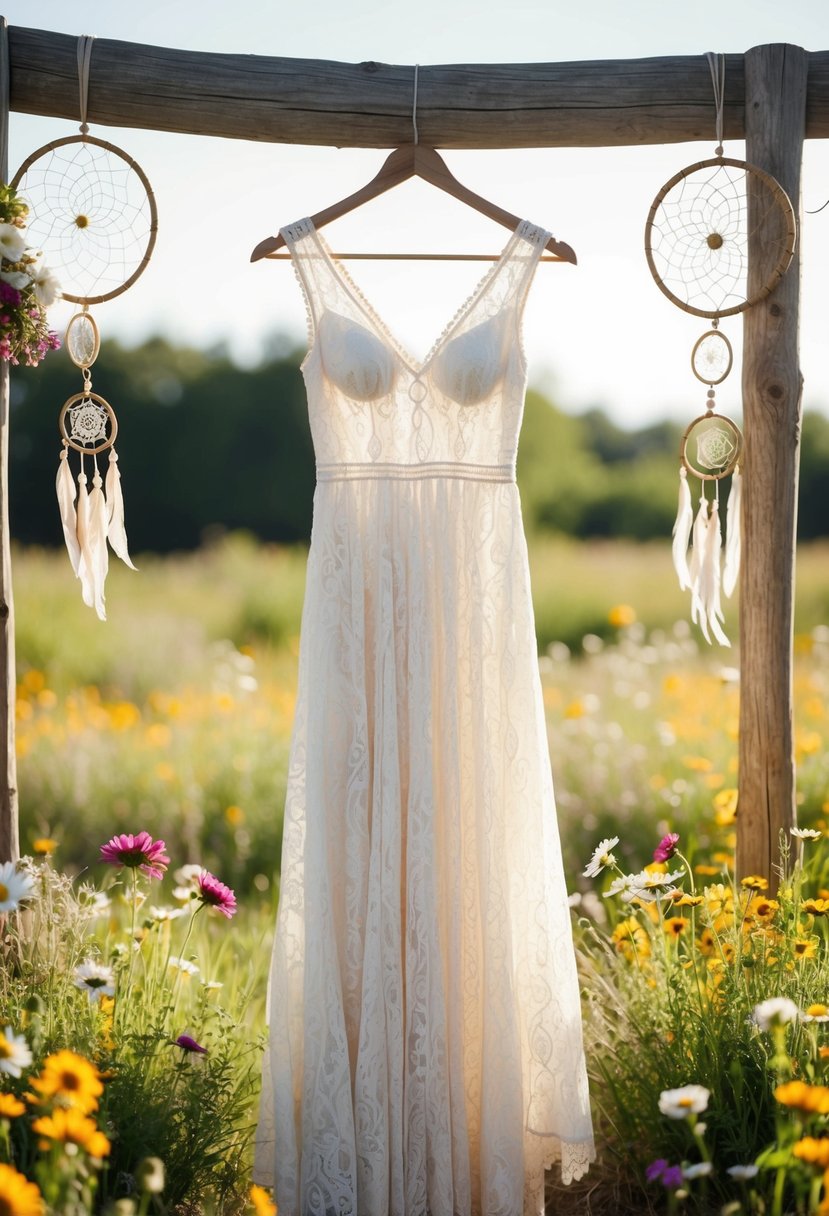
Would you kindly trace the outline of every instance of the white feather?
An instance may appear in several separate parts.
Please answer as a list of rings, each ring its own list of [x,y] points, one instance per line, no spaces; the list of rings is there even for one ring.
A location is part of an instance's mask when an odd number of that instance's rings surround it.
[[[673,528],[673,544],[672,548],[673,564],[679,580],[682,589],[691,587],[691,577],[688,564],[687,554],[693,521],[693,512],[690,488],[688,484],[686,469],[681,466],[678,508],[676,519]]]
[[[691,558],[689,565],[689,584],[692,596],[691,611],[692,621],[697,622],[700,612],[700,602],[698,589],[705,547],[708,516],[708,504],[703,491],[700,498],[698,511],[693,525]]]
[[[106,492],[108,511],[108,528],[107,533],[110,545],[121,560],[132,569],[136,569],[130,558],[124,523],[124,508],[117,454],[114,449],[110,450],[108,471],[106,481]]]
[[[77,574],[81,582],[83,601],[90,607],[94,606],[93,576],[88,554],[88,538],[90,518],[89,495],[87,489],[87,478],[82,469],[78,476],[77,537],[79,548],[79,562]]]
[[[69,465],[67,449],[61,451],[58,473],[56,479],[56,489],[60,515],[65,542],[74,573],[77,577],[80,558],[80,549],[77,536],[77,519],[75,505],[76,489]]]
[[[716,639],[722,646],[731,646],[719,622],[724,619],[720,599],[721,537],[718,504],[715,498],[711,505],[711,513],[706,529],[705,544],[698,587],[700,606],[700,625],[707,640],[710,642],[706,622]]]
[[[727,509],[727,530],[723,579],[723,589],[726,596],[731,597],[738,580],[741,556],[741,542],[742,520],[741,513],[742,481],[739,467],[736,467],[733,474]]]
[[[99,619],[106,620],[104,589],[108,566],[107,535],[107,506],[102,487],[103,483],[96,466],[93,481],[93,488],[89,496],[89,516],[86,548],[92,580],[93,603]]]

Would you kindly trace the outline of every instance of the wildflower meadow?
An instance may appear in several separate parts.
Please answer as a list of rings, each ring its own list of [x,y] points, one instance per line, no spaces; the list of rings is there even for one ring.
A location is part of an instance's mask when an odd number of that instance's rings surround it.
[[[23,860],[0,871],[0,1214],[275,1214],[270,1194],[250,1183],[271,935],[278,892],[281,815],[294,702],[303,555],[232,539],[210,551],[113,573],[107,625],[88,618],[59,559],[35,551],[16,558],[19,651],[17,723]],[[599,1160],[584,1179],[567,1189],[550,1180],[549,1211],[568,1214],[699,1213],[704,1216],[829,1214],[829,764],[825,744],[829,703],[829,580],[822,550],[802,553],[795,677],[799,820],[796,833],[781,841],[776,872],[735,879],[739,655],[698,641],[654,561],[649,550],[611,558],[631,581],[582,575],[600,555],[542,541],[534,550],[541,648],[540,665],[580,973]],[[554,632],[557,588],[566,629]]]

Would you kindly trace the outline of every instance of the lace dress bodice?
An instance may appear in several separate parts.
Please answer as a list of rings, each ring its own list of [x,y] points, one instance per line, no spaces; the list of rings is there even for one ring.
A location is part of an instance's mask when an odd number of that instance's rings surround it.
[[[413,466],[467,466],[458,473],[493,470],[513,476],[526,386],[526,365],[520,339],[520,321],[526,296],[540,253],[551,234],[522,220],[500,256],[421,361],[413,359],[390,333],[342,266],[333,261],[324,240],[308,218],[282,229],[306,298],[309,327],[309,352],[302,366],[308,392],[310,421],[318,467],[323,472],[335,465]]]

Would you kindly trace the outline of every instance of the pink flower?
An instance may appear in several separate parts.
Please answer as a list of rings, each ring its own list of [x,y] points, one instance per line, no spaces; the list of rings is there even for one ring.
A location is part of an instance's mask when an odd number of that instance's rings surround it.
[[[124,834],[115,836],[105,845],[100,848],[101,859],[111,863],[118,867],[138,868],[149,878],[162,878],[170,859],[165,853],[166,845],[163,840],[154,841],[145,830],[136,835]]]
[[[199,1044],[197,1041],[190,1036],[185,1034],[180,1034],[173,1044],[178,1046],[188,1053],[207,1054],[207,1049]]]
[[[653,858],[655,862],[666,862],[674,856],[680,837],[678,833],[669,833],[662,838],[654,851]]]
[[[236,911],[236,898],[234,892],[208,871],[203,870],[198,878],[198,897],[203,904],[217,908],[224,915],[228,918],[232,917]]]

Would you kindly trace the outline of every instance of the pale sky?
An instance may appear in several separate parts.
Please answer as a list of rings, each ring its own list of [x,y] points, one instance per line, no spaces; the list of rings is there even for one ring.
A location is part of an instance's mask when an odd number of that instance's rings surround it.
[[[2,10],[11,24],[198,50],[405,64],[563,61],[740,52],[762,43],[789,42],[813,51],[829,49],[827,0],[736,0],[708,7],[661,0],[597,0],[500,5],[491,0],[318,0],[306,6],[238,0],[231,5],[195,0],[145,0],[140,5],[86,0],[6,0]],[[643,232],[649,206],[663,183],[684,166],[714,154],[714,105],[710,141],[639,148],[447,151],[445,161],[463,182],[505,208],[553,231],[577,250],[579,266],[540,265],[524,319],[531,383],[548,390],[571,413],[599,404],[623,425],[640,425],[666,416],[689,419],[699,412],[706,392],[689,371],[690,349],[709,324],[675,309],[654,286],[643,255]],[[215,139],[97,126],[92,112],[91,132],[121,146],[141,163],[154,187],[159,210],[157,251],[141,279],[123,297],[94,309],[102,334],[135,343],[154,332],[205,348],[224,340],[239,361],[255,362],[268,336],[278,330],[305,341],[304,305],[288,263],[249,263],[250,248],[279,227],[341,199],[373,176],[386,156],[382,150],[334,149]],[[412,180],[326,228],[326,237],[335,248],[499,252],[509,238],[505,230],[425,183]],[[487,268],[477,263],[350,262],[347,267],[397,337],[414,354],[424,354]],[[829,209],[805,218],[799,235],[804,256],[801,334],[805,405],[829,412],[829,361],[824,300],[829,254]],[[78,131],[75,122],[11,114],[10,171],[40,144]],[[803,206],[816,209],[829,198],[829,140],[805,145]],[[717,392],[722,409],[740,415],[739,364]],[[737,316],[721,323],[739,356],[742,321]],[[71,312],[65,303],[52,309],[52,324],[63,325]],[[743,144],[730,140],[725,155],[743,156]]]

